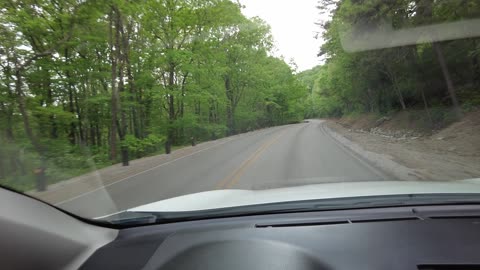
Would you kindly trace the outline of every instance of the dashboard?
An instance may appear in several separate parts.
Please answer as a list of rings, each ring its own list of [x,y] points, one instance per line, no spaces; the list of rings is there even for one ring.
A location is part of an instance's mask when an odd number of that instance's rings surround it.
[[[203,269],[227,269],[231,270],[246,269],[288,269],[309,270],[360,269],[405,270],[411,269],[432,270],[467,270],[480,269],[480,207],[475,205],[453,205],[447,206],[397,207],[334,211],[311,212],[237,217],[192,221],[131,228],[121,230],[115,240],[98,249],[81,267],[81,269],[176,269],[180,270]]]

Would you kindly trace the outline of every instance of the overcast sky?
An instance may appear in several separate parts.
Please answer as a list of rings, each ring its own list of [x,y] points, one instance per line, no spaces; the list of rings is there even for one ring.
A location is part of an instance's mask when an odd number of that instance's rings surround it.
[[[309,69],[319,64],[319,58],[316,56],[320,48],[321,41],[314,38],[316,32],[320,31],[319,26],[313,24],[318,21],[320,17],[316,8],[317,0],[240,0],[241,3],[246,6],[243,12],[247,17],[259,16],[271,26],[274,38],[278,56],[284,56],[287,63],[293,58],[298,67],[298,71]]]

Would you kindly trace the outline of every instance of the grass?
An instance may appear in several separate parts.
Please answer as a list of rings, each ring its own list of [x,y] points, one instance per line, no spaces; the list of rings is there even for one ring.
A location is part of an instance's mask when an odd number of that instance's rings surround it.
[[[142,157],[150,157],[159,155],[164,154],[165,154],[165,150],[163,147],[162,149],[148,154]],[[180,149],[190,146],[190,145],[175,145],[171,147],[171,151],[173,152]]]
[[[112,162],[108,160],[108,153],[106,149],[89,149],[85,152],[78,149],[72,153],[66,149],[57,150],[57,155],[54,155],[48,162],[46,174],[47,176],[48,185],[57,183],[111,166],[119,163],[119,161]],[[27,173],[23,175],[20,174],[7,176],[6,178],[0,178],[0,184],[14,189],[23,192],[34,190],[36,187],[35,177],[32,170],[38,166],[39,157],[31,152],[26,160],[28,164],[26,171]],[[131,156],[132,160],[160,155],[165,153],[164,147],[160,147],[157,151],[153,151],[139,157],[135,157]],[[190,144],[185,144],[181,145],[176,145],[172,146],[172,152],[190,146]],[[197,144],[204,142],[205,141],[198,141]],[[220,135],[217,139],[223,138]]]
[[[107,167],[113,165],[110,163],[95,163],[94,170],[92,167],[74,168],[61,168],[53,166],[48,166],[46,173],[48,185],[54,184],[63,181],[70,179],[74,177],[89,173],[99,169]],[[34,173],[28,173],[24,175],[19,175],[9,176],[0,180],[0,185],[6,186],[14,189],[18,191],[24,192],[32,190],[36,188],[36,181]]]
[[[50,160],[46,170],[48,185],[57,183],[98,170],[120,163],[118,162],[111,162],[107,160],[101,160],[97,159],[94,163],[93,157],[89,157],[85,159],[81,156],[77,156],[75,163],[79,163],[77,159],[82,158],[81,163],[85,166],[76,166],[62,167],[57,165]],[[0,179],[0,185],[2,185],[16,190],[22,192],[30,191],[36,189],[35,175],[30,170],[24,175],[13,175]],[[165,154],[165,150],[163,147],[159,150],[148,154],[142,157],[150,157]],[[179,145],[177,146],[172,146],[172,152],[188,146],[189,145]],[[66,159],[62,157],[64,163],[69,163],[63,159]]]

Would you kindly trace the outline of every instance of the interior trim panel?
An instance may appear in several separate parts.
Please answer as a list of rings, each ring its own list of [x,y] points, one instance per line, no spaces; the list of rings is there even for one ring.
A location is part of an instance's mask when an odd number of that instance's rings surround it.
[[[118,236],[118,230],[105,228],[88,224],[64,213],[40,201],[0,187],[0,269],[77,269],[99,248],[113,241]]]
[[[83,265],[81,269],[176,269],[180,270],[201,269],[227,269],[231,270],[244,269],[353,269],[360,270],[387,269],[391,270],[420,269],[444,270],[449,269],[480,269],[480,210],[478,206],[460,206],[402,207],[270,215],[228,218],[175,223],[134,228],[121,230],[118,239],[101,248]]]

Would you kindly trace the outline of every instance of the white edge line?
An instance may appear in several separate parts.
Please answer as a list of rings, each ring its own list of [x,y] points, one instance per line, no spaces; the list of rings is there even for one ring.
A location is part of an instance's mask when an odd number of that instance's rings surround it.
[[[90,194],[99,190],[104,189],[115,184],[122,182],[131,178],[158,168],[169,164],[174,162],[194,155],[201,152],[214,148],[214,147],[222,145],[235,139],[237,138],[234,138],[230,139],[210,147],[202,149],[187,155],[166,162],[142,171],[126,177],[114,182],[108,184],[78,195],[68,199],[55,204],[53,205],[58,206],[74,200],[84,196]]]
[[[240,135],[244,135],[249,133],[244,133],[242,134],[238,134],[235,136],[233,136],[226,140],[220,143],[214,145],[210,147],[205,148],[184,156],[166,162],[153,167],[148,169],[126,177],[114,182],[108,184],[78,195],[68,199],[55,204],[55,206],[59,206],[79,198],[106,188],[113,185],[127,180],[131,178],[147,172],[169,164],[182,159],[192,156],[196,154],[213,148],[224,144],[244,136],[237,136]],[[257,130],[259,131],[265,131],[271,129],[276,129],[284,127],[288,127],[290,125],[286,125],[282,126],[278,126],[264,129]],[[253,135],[252,133],[248,135]]]
[[[368,158],[363,157],[361,154],[357,153],[345,145],[332,135],[333,132],[345,138],[344,136],[334,131],[332,131],[329,127],[325,125],[324,121],[322,124],[321,122],[321,128],[327,136],[331,138],[333,142],[353,158],[356,160],[365,167],[366,167],[372,172],[382,179],[383,180],[384,180],[392,177],[386,172],[369,163],[370,162]]]

